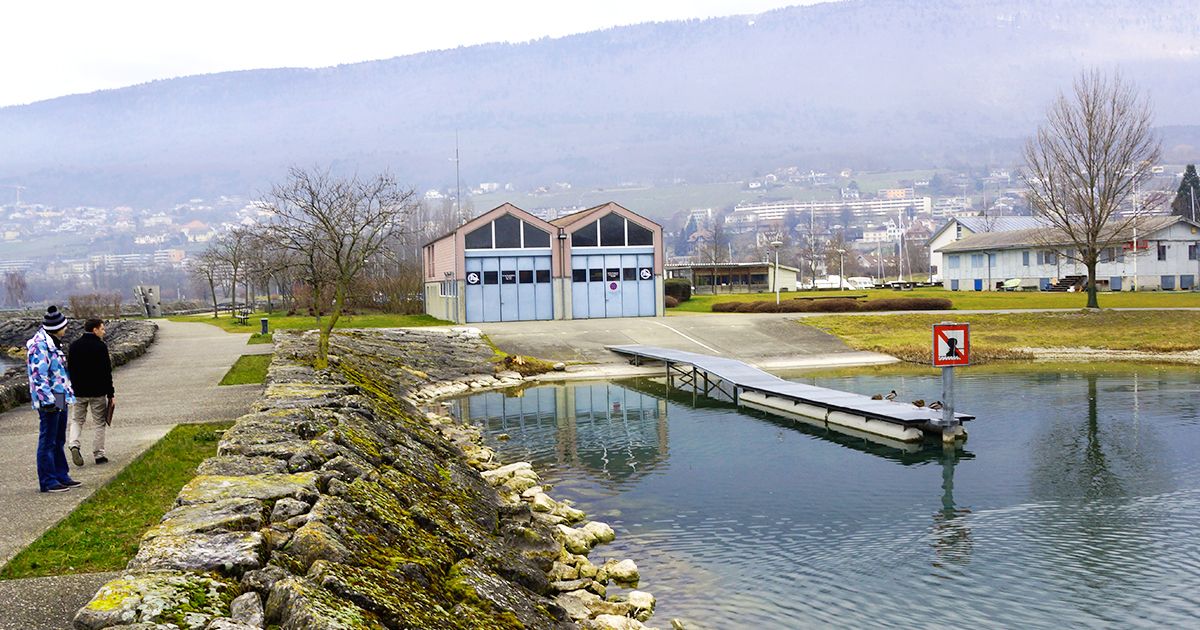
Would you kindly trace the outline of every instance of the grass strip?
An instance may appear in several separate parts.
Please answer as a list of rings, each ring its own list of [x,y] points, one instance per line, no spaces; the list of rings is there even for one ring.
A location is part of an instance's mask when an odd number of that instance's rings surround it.
[[[107,484],[99,489],[64,519],[9,561],[0,571],[0,580],[53,575],[81,574],[123,569],[136,552],[141,536],[171,508],[180,489],[194,476],[197,465],[203,460],[216,454],[219,432],[232,426],[232,422],[179,425],[132,462]]]
[[[945,298],[951,300],[954,310],[1046,309],[1052,308],[1079,309],[1086,307],[1087,293],[1059,293],[1032,291],[1022,292],[998,292],[950,291],[935,287],[907,291],[883,290],[847,291],[851,295],[866,295],[866,300],[889,298]],[[1101,292],[1098,300],[1102,308],[1167,308],[1200,307],[1200,292],[1143,291],[1139,292]],[[667,311],[680,313],[691,312],[712,312],[713,303],[733,301],[774,301],[775,293],[693,295],[691,299]],[[835,291],[787,291],[779,296],[784,300],[801,297],[832,297],[839,294]]]
[[[261,333],[253,333],[247,342],[247,345],[264,344],[273,344],[273,333],[268,333],[264,335]]]
[[[248,316],[246,324],[242,324],[226,313],[214,319],[210,313],[205,314],[168,317],[169,321],[207,323],[218,327],[228,332],[238,333],[255,332],[259,330],[259,319],[266,316],[269,320],[269,329],[274,330],[313,330],[317,328],[316,317],[309,316],[287,315],[280,311],[271,313],[257,312]],[[452,323],[427,315],[369,314],[344,315],[339,318],[336,328],[384,328],[447,325]]]
[[[225,375],[218,385],[229,385],[256,384],[264,383],[272,356],[268,354],[258,354],[254,355],[241,355]]]
[[[1000,359],[1027,359],[1033,357],[1017,348],[1086,348],[1116,350],[1133,350],[1154,353],[1179,352],[1200,349],[1200,316],[1190,311],[1081,311],[1070,312],[978,314],[956,317],[943,314],[908,314],[869,316],[827,316],[804,318],[800,322],[836,336],[855,349],[882,352],[914,363],[929,363],[932,344],[932,324],[948,320],[970,323],[972,362],[979,363]]]

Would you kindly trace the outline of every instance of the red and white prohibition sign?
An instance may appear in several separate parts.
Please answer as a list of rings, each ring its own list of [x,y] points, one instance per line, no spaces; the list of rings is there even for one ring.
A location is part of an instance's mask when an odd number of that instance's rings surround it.
[[[969,324],[963,323],[942,323],[933,325],[933,366],[938,367],[949,367],[969,365],[970,344],[969,339]]]

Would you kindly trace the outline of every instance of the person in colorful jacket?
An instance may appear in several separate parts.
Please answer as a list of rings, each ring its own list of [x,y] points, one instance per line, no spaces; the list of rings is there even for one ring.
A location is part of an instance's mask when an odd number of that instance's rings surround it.
[[[27,369],[32,405],[39,412],[40,422],[36,460],[40,491],[45,492],[63,492],[81,484],[70,477],[64,449],[68,415],[68,405],[74,403],[75,399],[66,365],[66,358],[62,348],[62,339],[66,332],[67,318],[54,306],[50,306],[44,315],[42,328],[26,343],[27,357]]]

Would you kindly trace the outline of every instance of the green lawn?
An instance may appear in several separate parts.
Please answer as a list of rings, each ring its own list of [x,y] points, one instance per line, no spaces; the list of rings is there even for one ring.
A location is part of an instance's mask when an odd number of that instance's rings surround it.
[[[268,317],[270,330],[292,329],[297,330],[308,330],[317,328],[316,318],[309,316],[289,316],[279,312],[270,313],[256,312],[247,319],[248,323],[244,325],[239,323],[224,311],[219,318],[213,318],[211,313],[204,314],[168,317],[172,321],[209,323],[230,332],[242,333],[259,331],[261,317]],[[452,323],[427,315],[363,314],[359,315],[344,315],[339,318],[336,328],[380,328],[446,325]]]
[[[224,376],[219,385],[264,384],[272,355],[268,354],[242,355]]]
[[[949,318],[970,324],[972,362],[1029,357],[1012,349],[1020,347],[1077,347],[1154,352],[1174,352],[1200,349],[1200,314],[1188,311],[1158,311],[1149,316],[1146,312],[1105,310],[1097,312],[1080,311],[973,315]],[[929,363],[932,343],[932,324],[947,320],[947,315],[925,314],[857,316],[830,315],[802,319],[798,325],[809,325],[839,337],[853,348],[886,353],[915,363]]]
[[[940,288],[922,288],[909,291],[879,290],[847,291],[846,295],[866,295],[868,299],[924,297],[950,298],[956,310],[1046,309],[1051,308],[1085,308],[1087,300],[1086,293],[1014,292],[976,292],[950,291]],[[1200,307],[1200,292],[1147,291],[1133,292],[1100,293],[1098,300],[1101,308],[1151,308]],[[775,300],[774,293],[697,295],[667,312],[710,312],[713,302]],[[836,291],[781,292],[781,299],[806,296],[820,296],[827,297],[837,295]]]
[[[194,476],[196,467],[202,460],[215,455],[220,432],[232,426],[231,422],[201,424],[186,424],[175,427],[161,440],[132,462],[105,486],[99,489],[63,520],[10,560],[0,571],[0,580],[41,576],[91,573],[123,569],[136,552],[141,536],[171,508],[180,488]]]

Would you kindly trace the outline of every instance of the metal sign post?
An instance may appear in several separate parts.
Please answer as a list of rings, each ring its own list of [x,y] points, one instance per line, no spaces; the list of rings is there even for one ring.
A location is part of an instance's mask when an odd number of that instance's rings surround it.
[[[941,425],[943,430],[943,441],[954,441],[962,432],[954,412],[955,404],[953,367],[969,365],[970,344],[969,337],[969,324],[961,323],[944,322],[933,325],[933,366],[942,368],[943,401]]]

